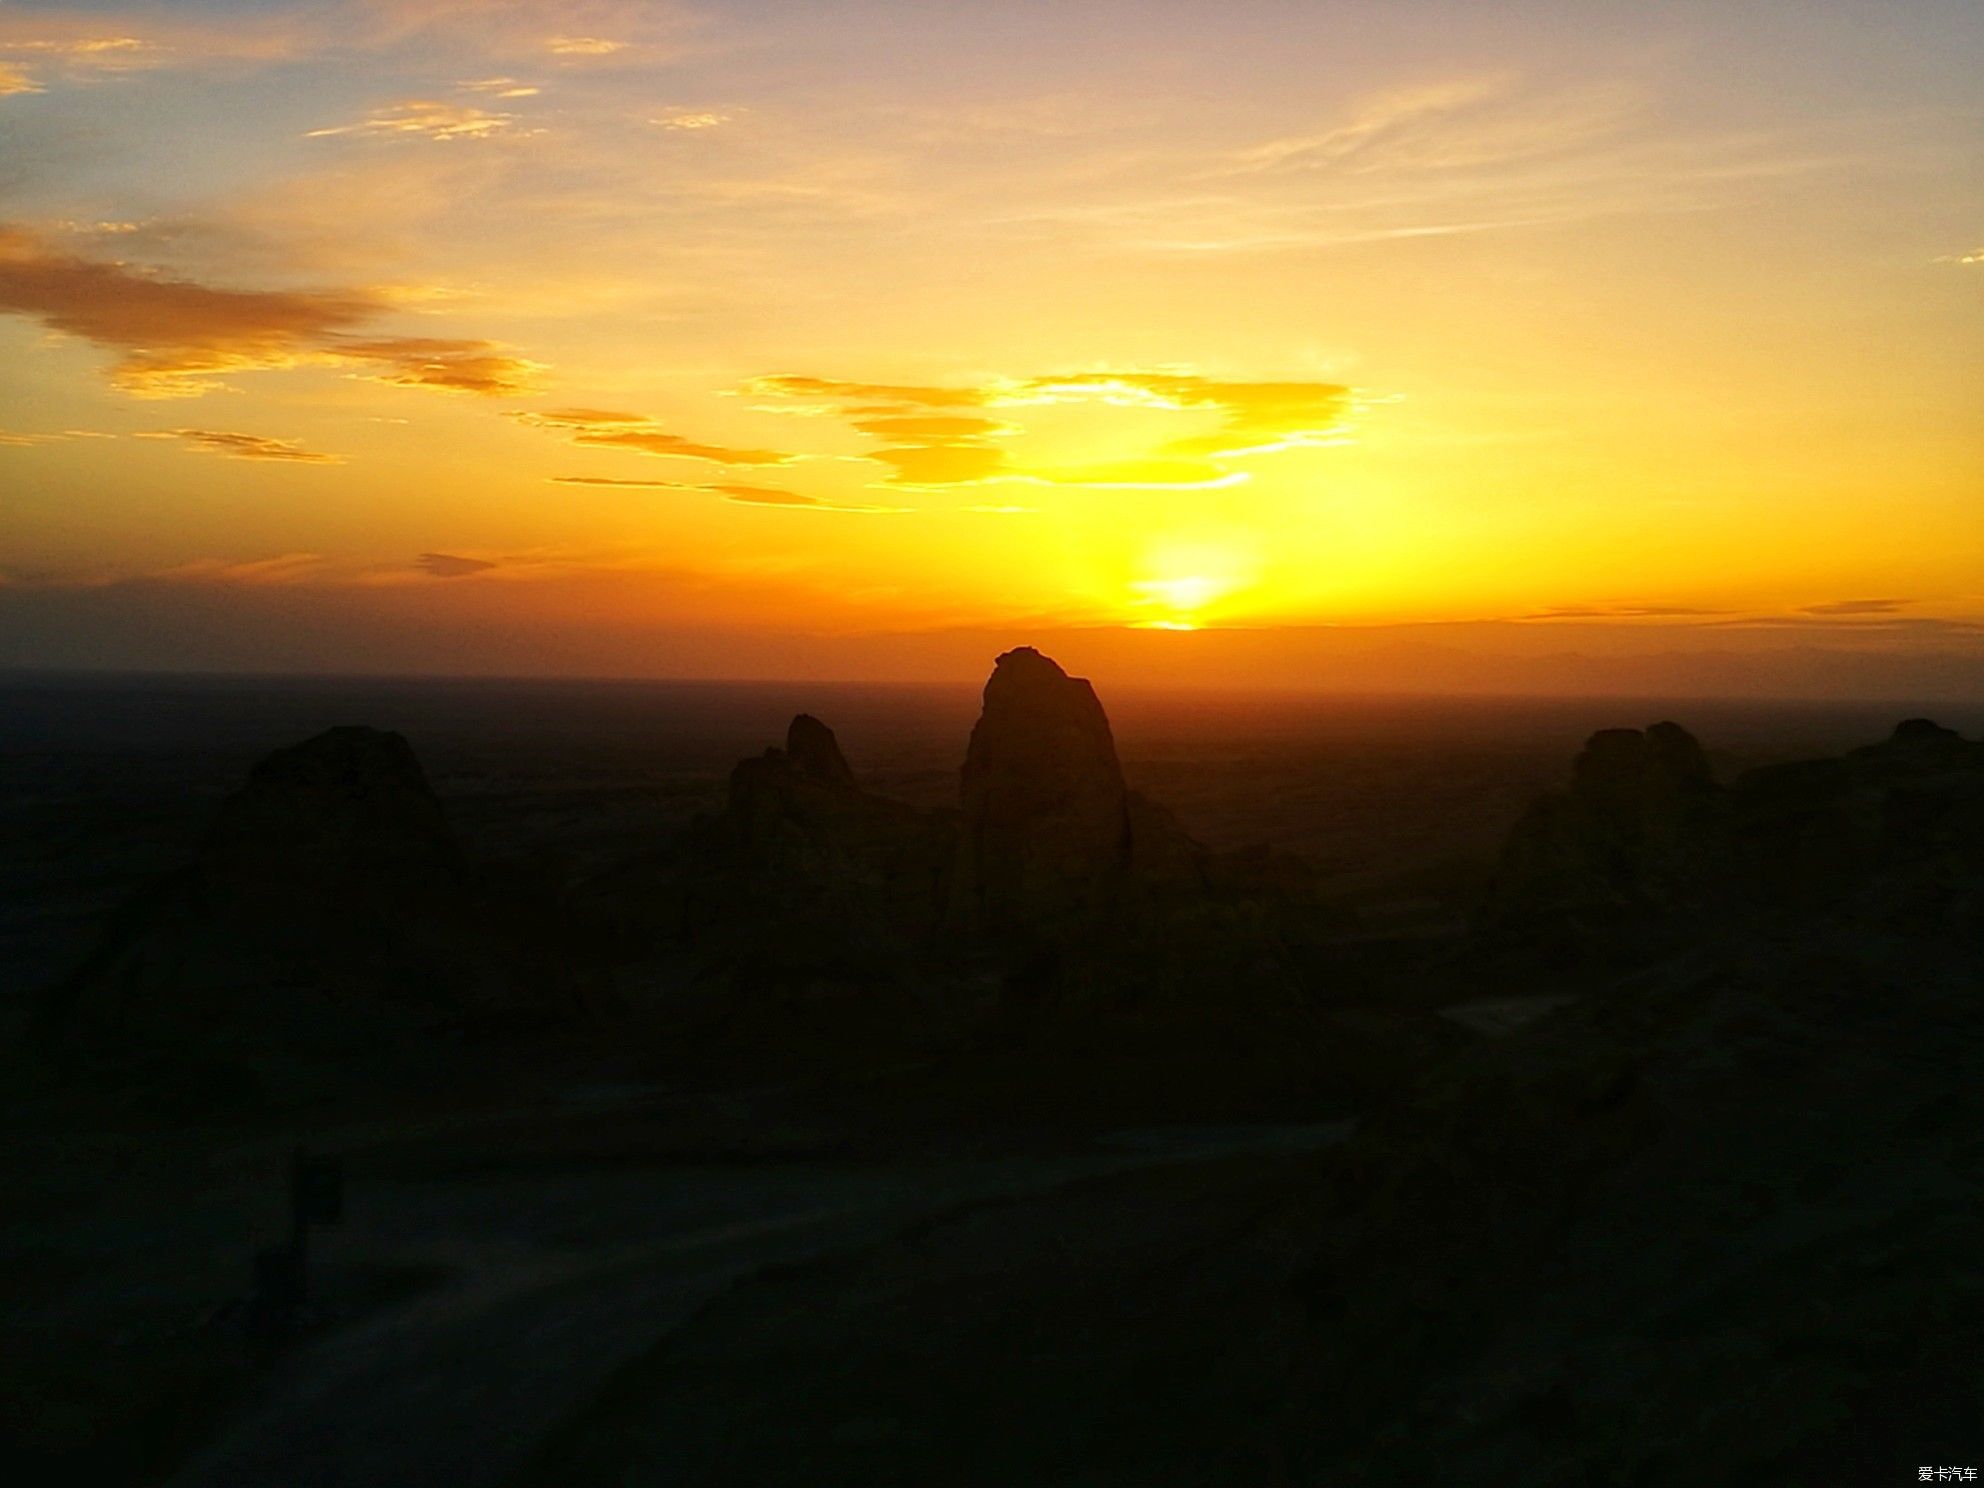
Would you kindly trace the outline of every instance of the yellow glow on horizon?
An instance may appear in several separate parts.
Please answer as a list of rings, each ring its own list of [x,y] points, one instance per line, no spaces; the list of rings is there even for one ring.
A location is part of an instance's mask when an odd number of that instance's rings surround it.
[[[1258,567],[1251,552],[1252,543],[1243,537],[1230,536],[1166,542],[1153,546],[1145,556],[1138,577],[1129,581],[1131,623],[1139,627],[1184,630],[1199,629],[1227,603],[1254,588]]]
[[[1476,26],[1463,0],[1399,0],[1346,38],[1334,7],[1181,4],[1041,21],[1041,50],[989,48],[954,7],[726,7],[505,5],[384,0],[348,7],[183,0],[129,11],[131,36],[29,14],[1,24],[0,106],[61,169],[21,171],[0,235],[0,597],[67,615],[69,652],[108,662],[177,618],[196,660],[216,608],[244,655],[307,653],[333,611],[411,664],[547,667],[537,637],[565,628],[645,670],[647,634],[690,635],[707,669],[799,665],[820,637],[1030,629],[1250,629],[1264,670],[1291,670],[1305,630],[1489,622],[1543,643],[1586,623],[1702,645],[1984,647],[1979,239],[1958,204],[1975,150],[1974,16],[1893,22],[1870,0],[1820,8],[1788,51],[1729,7],[1643,7],[1590,28],[1572,0]],[[252,118],[215,112],[213,67],[254,79]],[[1849,110],[1812,109],[1799,72],[1856,79]],[[1153,106],[1156,75],[1175,76],[1193,109]],[[1451,18],[1429,50],[1417,10]],[[368,17],[349,38],[322,16]],[[972,56],[970,78],[930,60]]]

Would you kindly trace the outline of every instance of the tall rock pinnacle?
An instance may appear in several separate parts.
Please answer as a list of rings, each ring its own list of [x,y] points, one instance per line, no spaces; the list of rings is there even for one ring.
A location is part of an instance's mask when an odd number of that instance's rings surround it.
[[[999,655],[983,695],[983,712],[973,730],[961,776],[963,829],[953,889],[953,913],[968,924],[987,929],[1046,924],[1081,917],[1107,897],[1131,861],[1130,803],[1109,725],[1092,687],[1028,646]]]

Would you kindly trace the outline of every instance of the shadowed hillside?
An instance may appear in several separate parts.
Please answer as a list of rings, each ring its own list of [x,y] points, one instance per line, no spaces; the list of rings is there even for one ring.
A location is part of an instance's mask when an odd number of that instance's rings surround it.
[[[1104,705],[1087,683],[1027,647],[999,657],[948,793],[874,789],[815,715],[731,770],[708,811],[611,851],[477,855],[401,735],[342,726],[269,756],[217,808],[187,861],[137,894],[42,1006],[9,1072],[21,1099],[5,1158],[23,1176],[7,1423],[31,1474],[174,1482],[1083,1483],[1703,1483],[1877,1481],[1923,1461],[1961,1461],[1984,1402],[1971,1365],[1984,1322],[1973,1285],[1984,996],[1984,746],[1918,718],[1849,753],[1733,772],[1679,724],[1601,731],[1506,833],[1498,856],[1410,913],[1411,877],[1376,895],[1277,848],[1209,847],[1130,782]],[[250,1283],[251,1238],[274,1232],[284,1156],[299,1140],[346,1155],[350,1218],[314,1242],[312,1295],[277,1305]]]

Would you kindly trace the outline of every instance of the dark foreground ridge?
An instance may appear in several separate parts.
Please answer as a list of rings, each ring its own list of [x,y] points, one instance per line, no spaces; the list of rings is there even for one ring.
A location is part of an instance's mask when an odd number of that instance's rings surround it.
[[[1105,711],[1088,683],[1028,647],[999,657],[964,755],[956,806],[926,810],[866,789],[825,722],[800,714],[781,744],[735,766],[722,806],[675,842],[608,869],[528,876],[467,862],[408,745],[396,735],[342,728],[270,757],[221,809],[196,863],[135,902],[39,1020],[37,1058],[59,1053],[65,1081],[204,1120],[305,1122],[313,1101],[368,1115],[463,1069],[561,1068],[714,1088],[727,1108],[781,1091],[750,1140],[831,1129],[831,1143],[982,1142],[995,1129],[1230,1131],[1211,1122],[1356,1123],[1340,1146],[1234,1147],[1192,1165],[1092,1163],[1074,1188],[979,1184],[972,1205],[906,1207],[759,1267],[738,1263],[642,1334],[669,1236],[634,1229],[564,1305],[613,1319],[614,1355],[518,1458],[530,1482],[1110,1484],[1798,1484],[1908,1481],[1919,1464],[1975,1462],[1984,1412],[1984,1204],[1984,746],[1920,719],[1851,754],[1718,778],[1702,745],[1675,723],[1602,732],[1512,830],[1469,926],[1381,937],[1320,893],[1304,864],[1266,853],[1216,854],[1127,785]],[[373,1462],[443,1450],[426,1440],[366,1444]],[[502,1141],[564,1141],[542,1111]],[[616,1277],[646,1276],[646,1301],[616,1308]],[[495,1369],[508,1334],[476,1335]]]

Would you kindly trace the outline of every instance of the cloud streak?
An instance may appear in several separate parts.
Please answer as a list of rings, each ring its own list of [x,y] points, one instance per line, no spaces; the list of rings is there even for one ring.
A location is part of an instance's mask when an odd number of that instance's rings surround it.
[[[487,138],[498,133],[510,132],[517,119],[515,114],[432,100],[410,100],[379,109],[358,123],[307,130],[306,139],[351,136],[415,137],[442,142]],[[536,89],[505,92],[504,97],[526,96]]]
[[[1844,599],[1801,607],[1800,614],[1825,617],[1842,617],[1892,615],[1912,604],[1912,600],[1890,598]]]
[[[563,433],[571,443],[587,446],[630,449],[648,455],[691,459],[729,466],[769,466],[789,464],[799,457],[791,453],[767,449],[734,447],[698,441],[667,431],[643,414],[585,408],[519,412],[511,416],[529,426]]]
[[[88,258],[59,249],[25,229],[0,223],[0,311],[32,317],[51,329],[120,354],[108,373],[113,384],[131,395],[155,398],[201,396],[231,372],[345,364],[387,384],[506,396],[528,390],[538,367],[486,341],[470,339],[366,337],[358,332],[393,309],[386,297],[357,290],[238,290],[154,274],[120,261]]]
[[[835,502],[782,488],[736,483],[705,483],[580,476],[555,476],[548,479],[554,484],[611,488],[631,488],[694,491],[718,495],[727,501],[745,505],[796,510],[875,515],[905,514],[911,509],[893,506]]]
[[[490,571],[501,566],[493,561],[445,553],[429,552],[418,555],[414,565],[429,576],[440,579],[459,579]]]
[[[770,399],[774,411],[841,416],[853,430],[883,443],[868,457],[890,469],[889,484],[938,487],[1016,481],[1072,487],[1206,489],[1239,483],[1248,477],[1231,465],[1242,458],[1340,443],[1349,417],[1352,389],[1327,382],[1225,380],[1172,371],[1127,371],[1038,376],[991,381],[970,387],[865,382],[785,374],[752,379],[741,391]],[[1024,429],[1005,415],[1010,409],[1075,404],[1215,417],[1213,432],[1177,437],[1129,458],[1081,466],[1045,465],[1021,460],[1006,442]]]
[[[291,463],[332,464],[343,463],[339,457],[307,449],[287,440],[238,432],[184,428],[142,433],[141,438],[177,440],[193,450],[230,458]]]

